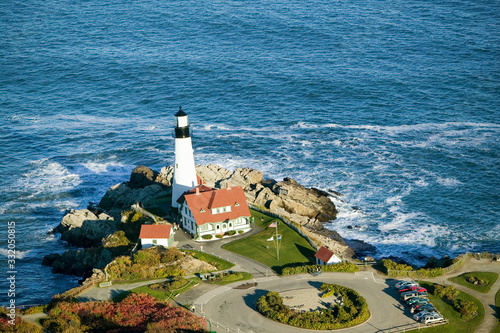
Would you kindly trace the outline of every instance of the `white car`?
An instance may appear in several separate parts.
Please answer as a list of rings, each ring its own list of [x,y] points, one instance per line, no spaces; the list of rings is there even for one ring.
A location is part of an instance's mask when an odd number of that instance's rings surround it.
[[[431,314],[429,315],[423,316],[420,321],[425,324],[427,325],[435,323],[437,323],[445,321],[445,320],[441,315],[437,314]]]
[[[395,288],[398,289],[399,289],[404,286],[416,286],[420,285],[416,282],[412,281],[401,281],[397,283],[396,282]]]
[[[427,315],[432,315],[437,313],[434,312],[422,311],[418,313],[414,315],[413,314],[413,318],[417,321],[421,321],[421,318]]]

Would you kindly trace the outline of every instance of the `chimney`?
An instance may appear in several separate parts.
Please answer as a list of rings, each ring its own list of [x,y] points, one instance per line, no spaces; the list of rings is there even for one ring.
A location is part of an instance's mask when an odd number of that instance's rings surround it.
[[[196,195],[199,195],[200,194],[200,190],[198,186],[196,188]]]
[[[227,184],[227,188],[228,190],[231,189],[230,183],[228,180]]]

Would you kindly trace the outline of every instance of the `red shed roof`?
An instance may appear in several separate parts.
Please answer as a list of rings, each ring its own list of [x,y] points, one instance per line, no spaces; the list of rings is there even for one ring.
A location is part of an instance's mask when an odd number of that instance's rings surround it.
[[[170,224],[167,224],[163,225],[142,225],[141,228],[139,238],[142,239],[167,239],[170,237],[171,231],[171,226]]]
[[[220,189],[212,189],[205,185],[201,185],[194,189],[184,193],[177,202],[182,202],[185,200],[198,226],[207,223],[222,222],[222,221],[235,219],[244,216],[248,217],[251,216],[246,200],[246,198],[242,187],[238,186]],[[231,206],[231,211],[213,214],[212,213],[212,208],[228,207],[226,206]]]
[[[326,263],[327,263],[334,254],[332,251],[327,248],[323,246],[316,252],[315,257]]]

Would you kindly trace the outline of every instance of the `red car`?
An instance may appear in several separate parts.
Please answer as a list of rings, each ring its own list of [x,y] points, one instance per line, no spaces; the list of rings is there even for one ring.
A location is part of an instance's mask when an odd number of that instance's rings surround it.
[[[427,292],[427,290],[426,289],[419,286],[410,286],[403,288],[399,290],[399,292],[400,294],[404,292],[412,291],[421,292]]]

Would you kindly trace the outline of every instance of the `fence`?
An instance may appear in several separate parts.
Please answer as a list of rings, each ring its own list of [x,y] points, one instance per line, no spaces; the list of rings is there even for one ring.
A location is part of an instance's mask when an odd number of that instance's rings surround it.
[[[308,235],[303,232],[299,227],[285,217],[279,214],[274,213],[256,206],[250,203],[248,203],[250,208],[263,214],[279,219],[284,222],[284,223],[295,231],[308,241],[309,244],[316,250],[318,250],[318,245],[313,242]]]
[[[159,217],[153,214],[141,207],[137,204],[135,204],[131,206],[132,209],[145,215],[153,219],[155,223],[160,219]]]
[[[75,297],[93,287],[97,284],[104,281],[104,279],[99,279],[95,280],[92,280],[92,283],[90,283],[77,287],[71,289],[61,294],[56,295],[51,298],[56,299],[69,299]]]
[[[409,277],[415,279],[429,277],[434,277],[443,275],[452,271],[458,268],[463,265],[464,261],[472,255],[469,253],[465,253],[457,262],[447,267],[439,268],[439,274],[435,275],[431,274],[432,270],[425,270],[425,269],[418,271],[411,271],[391,270],[387,270],[387,275],[393,277]]]

